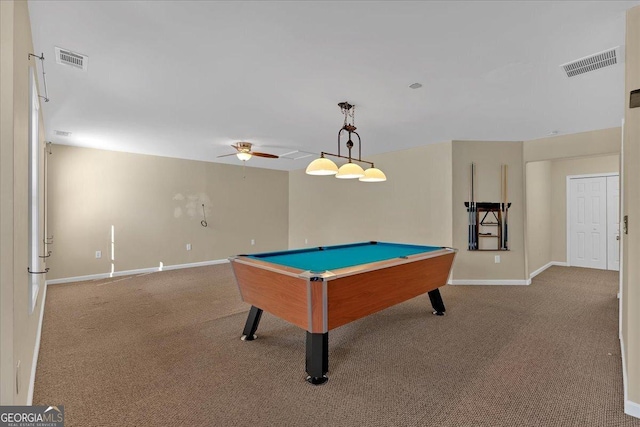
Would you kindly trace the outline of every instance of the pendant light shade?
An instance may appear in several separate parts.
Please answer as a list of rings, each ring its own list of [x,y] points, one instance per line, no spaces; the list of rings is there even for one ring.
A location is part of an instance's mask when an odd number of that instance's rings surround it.
[[[359,178],[359,181],[366,182],[377,182],[386,181],[386,175],[379,169],[372,167],[364,170],[364,176]]]
[[[327,158],[321,157],[311,162],[306,169],[306,173],[310,175],[334,175],[338,173],[338,167],[334,162]]]
[[[352,163],[346,163],[340,167],[337,174],[336,173],[336,178],[345,179],[352,179],[364,177],[365,173],[363,169],[358,164]]]

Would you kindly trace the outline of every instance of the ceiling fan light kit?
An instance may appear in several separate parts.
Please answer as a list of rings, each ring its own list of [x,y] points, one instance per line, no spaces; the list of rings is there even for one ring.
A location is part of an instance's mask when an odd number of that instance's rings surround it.
[[[224,155],[217,156],[218,158],[236,155],[238,159],[244,162],[251,159],[254,156],[266,158],[279,158],[279,156],[273,154],[257,152],[252,150],[252,143],[248,142],[238,142],[235,144],[230,145],[237,150],[237,153],[228,154]]]
[[[344,116],[344,123],[338,133],[338,153],[336,154],[325,152],[321,152],[321,157],[311,162],[306,169],[306,173],[310,175],[327,176],[333,175],[337,178],[342,179],[358,179],[363,182],[379,182],[386,181],[386,176],[381,170],[374,167],[374,163],[361,159],[361,139],[354,124],[354,116],[355,106],[347,102],[343,102],[338,104]],[[341,139],[344,133],[348,138],[346,144],[348,151],[348,156],[341,155]],[[324,156],[329,156],[346,159],[349,161],[339,168],[336,164]],[[352,135],[357,136],[358,148],[358,158],[352,156],[351,151],[354,145]],[[365,171],[361,166],[353,162],[365,163],[371,166]]]
[[[239,160],[244,161],[250,160],[252,156],[253,155],[248,152],[238,152],[236,155]]]

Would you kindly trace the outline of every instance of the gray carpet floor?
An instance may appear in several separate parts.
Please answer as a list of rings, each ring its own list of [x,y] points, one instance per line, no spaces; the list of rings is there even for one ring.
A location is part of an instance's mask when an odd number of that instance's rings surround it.
[[[535,278],[531,286],[446,286],[440,290],[448,312],[444,317],[433,316],[427,295],[422,296],[329,332],[329,382],[317,388],[304,382],[305,332],[265,312],[255,342],[239,340],[249,306],[240,301],[229,265],[212,266],[53,286],[48,288],[33,404],[65,404],[66,426],[600,426],[640,426],[640,420],[624,415],[621,360],[618,332],[617,272],[553,266]]]

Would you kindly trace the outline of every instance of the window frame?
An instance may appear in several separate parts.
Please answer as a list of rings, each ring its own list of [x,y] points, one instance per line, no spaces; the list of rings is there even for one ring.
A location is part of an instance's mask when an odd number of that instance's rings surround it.
[[[41,261],[39,256],[43,244],[40,238],[40,143],[40,134],[39,130],[40,120],[39,116],[40,112],[40,102],[37,87],[37,82],[34,69],[30,66],[29,85],[29,136],[28,173],[29,177],[28,182],[28,207],[29,237],[28,252],[29,262],[32,272],[37,272],[41,271]],[[40,274],[29,274],[28,289],[29,314],[32,314],[35,309],[40,286]]]

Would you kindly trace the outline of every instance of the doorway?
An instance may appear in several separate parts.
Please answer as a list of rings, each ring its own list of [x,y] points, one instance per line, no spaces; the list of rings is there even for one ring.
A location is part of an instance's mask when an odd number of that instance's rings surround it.
[[[570,266],[574,266],[608,270],[619,270],[619,174],[608,174],[573,176],[567,176],[567,259]]]

